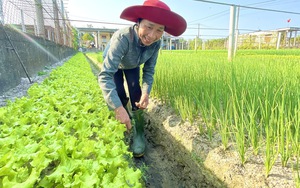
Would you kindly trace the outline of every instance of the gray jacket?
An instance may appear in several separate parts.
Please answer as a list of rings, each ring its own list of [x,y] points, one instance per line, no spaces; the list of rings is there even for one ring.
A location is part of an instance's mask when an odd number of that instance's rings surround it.
[[[113,78],[118,69],[132,69],[144,64],[143,68],[142,83],[142,93],[150,93],[152,87],[154,71],[161,43],[160,40],[154,43],[149,46],[141,46],[140,43],[139,38],[137,34],[136,25],[132,25],[134,26],[124,28],[119,30],[114,33],[103,54],[103,64],[101,70],[98,77],[99,83],[103,93],[105,101],[107,102],[109,109],[113,110],[123,105],[122,104],[118,96]]]

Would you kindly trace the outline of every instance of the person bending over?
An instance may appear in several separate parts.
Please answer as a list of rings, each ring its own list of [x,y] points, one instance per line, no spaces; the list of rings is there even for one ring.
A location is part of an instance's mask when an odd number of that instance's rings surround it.
[[[158,0],[146,0],[142,5],[130,6],[122,11],[120,18],[134,22],[133,25],[119,30],[114,33],[103,53],[103,64],[98,77],[100,87],[103,92],[104,98],[110,110],[114,110],[115,114],[117,120],[126,125],[128,132],[133,127],[133,141],[131,147],[134,157],[143,157],[145,150],[144,121],[143,114],[143,110],[148,107],[149,100],[149,96],[153,82],[154,71],[158,56],[158,53],[161,46],[161,38],[164,32],[166,32],[174,36],[180,36],[186,29],[187,24],[184,18],[171,10],[166,4]],[[127,96],[124,86],[124,77],[127,83],[129,96]],[[130,99],[131,107],[131,115],[126,107]],[[142,73],[142,82],[140,86],[140,68],[143,64]],[[133,126],[130,122],[134,122]]]

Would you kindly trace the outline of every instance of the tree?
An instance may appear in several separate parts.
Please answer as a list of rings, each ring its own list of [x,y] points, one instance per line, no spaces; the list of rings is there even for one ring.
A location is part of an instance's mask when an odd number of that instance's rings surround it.
[[[226,49],[225,42],[226,44],[226,39],[222,38],[224,39],[213,39],[207,40],[206,44],[205,45],[206,49],[215,50],[221,50]]]
[[[189,49],[194,50],[195,50],[195,41],[196,39],[190,39],[188,43],[189,43]],[[197,50],[201,50],[202,48],[202,39],[198,38],[197,37]]]
[[[86,47],[90,48],[91,43],[94,43],[94,39],[93,35],[89,33],[85,33],[81,38],[82,40],[82,44]]]
[[[89,41],[93,41],[94,40],[93,36],[89,33],[85,33],[82,37],[82,39],[84,42]]]
[[[73,33],[72,42],[72,47],[76,50],[78,50],[79,44],[78,33],[77,28],[76,30],[73,26],[72,28],[72,35]]]

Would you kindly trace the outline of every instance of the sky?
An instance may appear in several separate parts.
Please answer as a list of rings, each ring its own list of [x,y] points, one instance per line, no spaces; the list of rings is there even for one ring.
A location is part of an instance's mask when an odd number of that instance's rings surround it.
[[[262,30],[262,31],[290,27],[300,27],[300,0],[249,0],[245,1],[239,0],[212,0],[209,2],[204,2],[200,0],[161,0],[169,6],[172,11],[184,17],[187,23],[187,29],[180,37],[187,39],[192,39],[199,35],[200,38],[204,40],[216,38],[223,38],[227,37],[229,33],[230,5],[236,5],[240,5],[238,20],[239,33],[247,33]],[[126,7],[137,5],[142,5],[144,1],[142,0],[64,0],[67,13],[72,25],[76,27],[86,27],[90,24],[95,28],[109,28],[116,29],[125,27],[134,23],[119,18],[121,13]],[[263,8],[276,11],[270,11],[248,8],[245,7]],[[292,12],[290,13],[275,12],[279,11]],[[71,20],[80,20],[80,22],[76,21]],[[223,5],[223,3],[228,4],[228,5]]]

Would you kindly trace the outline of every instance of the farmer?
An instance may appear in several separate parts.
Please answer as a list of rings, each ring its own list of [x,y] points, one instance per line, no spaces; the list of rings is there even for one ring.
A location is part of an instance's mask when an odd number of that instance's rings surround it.
[[[144,124],[143,109],[147,108],[149,101],[149,95],[152,87],[154,71],[161,43],[160,39],[165,31],[172,35],[177,36],[181,35],[186,29],[186,22],[184,18],[177,14],[171,11],[169,7],[161,1],[157,0],[146,0],[143,5],[132,6],[125,9],[120,16],[123,19],[131,21],[136,24],[116,31],[112,37],[103,54],[103,63],[101,71],[99,74],[99,84],[103,92],[104,97],[110,110],[114,110],[115,114],[117,120],[126,125],[128,133],[133,125],[133,141],[131,147],[133,153],[135,157],[140,157],[144,155],[145,147]],[[129,98],[126,94],[124,86],[124,76],[127,83]],[[140,86],[140,68],[143,63],[142,74],[142,86]],[[130,98],[131,109],[132,113],[129,113],[127,106]],[[133,119],[134,125],[131,124],[131,119]]]

